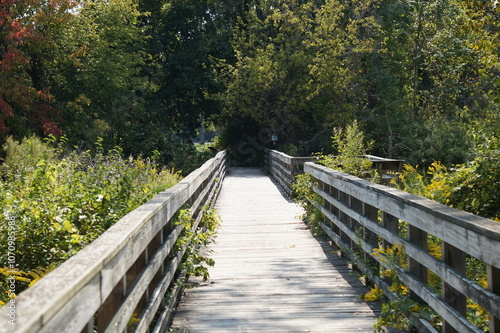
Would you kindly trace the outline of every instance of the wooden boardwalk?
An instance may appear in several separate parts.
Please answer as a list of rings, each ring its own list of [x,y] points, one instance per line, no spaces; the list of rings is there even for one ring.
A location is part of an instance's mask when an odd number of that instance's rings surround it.
[[[222,221],[215,244],[211,246],[215,266],[209,269],[210,279],[205,282],[195,279],[190,280],[191,287],[187,288],[179,306],[172,327],[172,331],[183,332],[372,332],[378,310],[359,300],[357,296],[367,291],[328,243],[314,238],[299,217],[301,209],[284,195],[270,178],[257,169],[245,168],[232,168],[225,180],[216,207]]]

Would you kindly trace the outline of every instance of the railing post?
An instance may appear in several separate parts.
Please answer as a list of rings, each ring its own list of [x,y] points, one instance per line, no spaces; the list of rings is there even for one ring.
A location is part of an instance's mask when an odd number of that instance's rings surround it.
[[[97,312],[96,319],[97,317],[96,324],[97,328],[97,332],[103,332],[111,321],[114,315],[116,310],[122,302],[126,294],[126,289],[125,278],[123,278],[113,289],[109,296],[101,306]]]
[[[491,265],[487,265],[488,285],[489,290],[496,294],[496,295],[500,295],[500,269]],[[500,333],[500,318],[494,316],[494,315],[490,314],[490,333]]]
[[[464,252],[447,243],[443,242],[442,245],[442,258],[445,263],[462,275],[465,275],[466,271],[466,256]],[[462,315],[465,316],[467,311],[466,304],[467,301],[465,296],[443,281],[442,292],[442,296],[444,300]],[[445,321],[443,321],[442,332],[445,333],[458,333],[458,331]]]
[[[391,215],[386,212],[382,212],[382,224],[385,228],[391,232],[396,235],[399,235],[399,225],[398,218],[395,217]],[[383,242],[383,248],[385,249],[393,245],[389,242],[385,240]]]
[[[415,245],[420,248],[423,252],[427,252],[428,248],[427,233],[422,230],[411,225],[408,225],[408,240]],[[410,257],[409,256],[408,265],[408,270],[414,277],[425,285],[427,285],[428,277],[428,272],[425,266],[421,264],[417,261]],[[420,302],[423,302],[420,297],[419,297],[411,291],[410,297]]]
[[[368,219],[374,223],[378,225],[378,209],[366,203],[362,203],[363,205],[363,215]],[[377,238],[375,233],[368,229],[364,227],[364,233],[363,237],[367,243],[369,243],[372,248],[377,247]],[[372,270],[378,271],[379,265],[377,261],[371,256],[371,253],[364,252],[364,258],[368,265]]]

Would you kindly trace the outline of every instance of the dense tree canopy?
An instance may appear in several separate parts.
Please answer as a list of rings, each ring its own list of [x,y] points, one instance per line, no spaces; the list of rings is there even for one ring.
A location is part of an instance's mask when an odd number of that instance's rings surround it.
[[[58,0],[52,1],[0,0],[0,134],[3,141],[9,134],[19,139],[31,134],[66,136],[73,145],[89,147],[101,136],[104,146],[121,145],[125,154],[160,155],[161,162],[179,167],[194,150],[190,143],[201,124],[215,124],[221,134],[221,148],[230,148],[235,158],[241,157],[241,162],[257,162],[264,148],[272,145],[271,135],[277,134],[280,148],[292,153],[307,154],[318,151],[331,152],[332,128],[347,126],[357,119],[369,139],[376,141],[373,153],[383,156],[403,158],[412,163],[429,164],[438,159],[448,165],[474,160],[480,150],[474,148],[477,133],[492,138],[497,134],[500,96],[500,6],[492,0],[447,0],[427,1],[386,0],[352,1],[339,0],[291,1],[261,0],[160,0]]]
[[[225,101],[223,115],[227,121],[245,115],[260,124],[261,128],[282,132],[281,147],[306,154],[315,150],[328,149],[332,128],[346,125],[356,118],[366,129],[367,135],[376,142],[375,153],[383,156],[404,158],[411,162],[429,164],[434,160],[441,160],[447,164],[460,163],[470,158],[472,143],[468,130],[477,125],[477,119],[490,119],[498,113],[499,77],[499,8],[494,1],[460,1],[456,0],[422,1],[351,1],[330,0],[312,2],[290,1],[259,1],[248,11],[242,24],[237,27],[233,43],[238,62],[226,65],[221,75],[227,88],[221,99]]]

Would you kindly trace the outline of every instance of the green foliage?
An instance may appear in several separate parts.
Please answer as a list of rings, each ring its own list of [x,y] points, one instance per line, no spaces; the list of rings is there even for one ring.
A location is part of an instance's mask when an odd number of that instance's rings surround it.
[[[130,122],[134,122],[136,117],[144,112],[145,98],[153,89],[142,72],[146,62],[146,36],[139,24],[142,15],[135,0],[98,0],[96,1],[82,1],[70,23],[65,26],[61,33],[59,44],[60,59],[52,65],[49,70],[53,74],[49,79],[63,118],[63,127],[65,134],[72,142],[90,147],[100,137],[106,138],[105,143],[112,146],[130,130]]]
[[[437,117],[427,120],[423,120],[419,123],[415,123],[405,127],[407,132],[405,137],[401,139],[401,144],[407,152],[405,154],[406,162],[412,164],[418,164],[426,167],[435,161],[439,161],[445,165],[450,166],[464,163],[472,158],[473,154],[473,147],[472,138],[468,131],[470,125],[459,120],[451,120]]]
[[[500,167],[499,142],[498,137],[494,135],[496,126],[492,126],[492,132],[483,132],[481,136],[476,134],[476,158],[467,164],[458,165],[453,169],[449,169],[439,162],[434,162],[427,169],[427,173],[423,174],[409,165],[405,165],[403,172],[399,175],[398,186],[408,192],[425,197],[438,202],[474,213],[500,222],[500,208],[497,196],[500,177],[499,171]],[[466,264],[467,276],[485,289],[487,286],[487,277],[485,264],[475,258],[468,258]],[[467,317],[469,321],[481,329],[488,330],[488,313],[476,303],[468,299],[467,304]],[[428,243],[429,253],[440,260],[441,257],[441,241],[429,235]],[[430,286],[439,292],[440,284],[433,274],[430,274]]]
[[[23,139],[21,143],[15,140],[11,137],[7,138],[3,148],[8,153],[0,169],[3,174],[11,170],[17,172],[34,169],[41,160],[49,162],[53,162],[56,158],[54,149],[45,144],[38,138],[33,136]]]
[[[450,196],[450,204],[457,208],[465,210],[475,214],[500,221],[500,141],[498,136],[484,138],[480,143],[477,150],[477,157],[472,161],[464,165],[457,169],[454,179],[456,186]]]
[[[214,260],[208,257],[206,247],[209,243],[213,241],[215,236],[216,230],[219,225],[219,219],[214,210],[207,206],[202,209],[202,218],[196,230],[193,230],[191,214],[189,209],[183,209],[178,212],[174,220],[176,225],[183,225],[183,230],[175,244],[177,251],[187,247],[180,266],[180,270],[186,270],[187,275],[202,276],[204,281],[208,279],[209,275],[207,265],[212,267],[215,263]]]
[[[450,202],[449,198],[456,185],[456,180],[444,165],[439,162],[433,162],[427,169],[426,175],[420,173],[418,169],[408,164],[405,164],[402,171],[399,175],[397,181],[393,181],[393,184],[405,191],[413,194],[425,197],[444,204],[449,204]]]
[[[478,146],[474,160],[465,164],[458,165],[453,169],[449,169],[439,162],[432,163],[427,169],[426,175],[420,173],[416,168],[405,164],[403,171],[399,176],[397,186],[406,191],[478,215],[488,218],[500,220],[500,201],[497,195],[500,190],[498,186],[500,178],[500,166],[499,141],[497,137],[484,137]]]
[[[385,302],[382,306],[382,316],[378,317],[374,328],[379,332],[386,332],[386,327],[391,327],[405,331],[410,331],[413,326],[414,328],[414,320],[417,318],[421,318],[431,323],[436,327],[439,327],[441,321],[439,316],[431,309],[416,302],[407,296],[400,296],[395,301]],[[412,315],[409,317],[406,315]]]
[[[6,145],[7,155],[6,160],[11,162],[3,167],[0,185],[0,250],[7,254],[8,242],[8,222],[11,218],[15,224],[15,240],[16,256],[15,261],[20,271],[29,273],[40,267],[46,267],[59,264],[79,251],[127,213],[151,198],[157,193],[179,182],[180,176],[164,170],[159,170],[156,165],[147,160],[130,158],[122,159],[120,150],[114,149],[105,154],[102,148],[98,146],[96,155],[89,152],[73,152],[60,157],[61,151],[47,147],[34,137],[19,143],[11,141]],[[0,263],[0,267],[7,267],[6,257]],[[39,151],[33,151],[32,147],[39,147]]]
[[[252,146],[263,147],[257,150],[262,151],[265,146],[271,147],[271,134],[279,135],[279,142],[303,146],[316,135],[318,127],[322,120],[319,112],[310,106],[307,97],[306,85],[309,80],[309,67],[313,54],[303,47],[314,24],[311,13],[317,8],[314,2],[305,3],[297,1],[275,3],[271,1],[262,1],[256,7],[251,5],[234,30],[235,36],[232,41],[235,52],[236,62],[220,61],[215,69],[218,73],[219,81],[226,87],[226,91],[216,96],[225,104],[219,122],[226,127],[227,142],[238,142],[237,147],[244,138],[250,145],[252,140],[257,143]],[[240,129],[232,131],[236,124]],[[246,147],[240,150],[246,151]]]
[[[379,19],[376,13],[378,1],[355,1],[347,2],[335,0],[327,0],[315,13],[315,29],[304,44],[310,49],[314,56],[309,66],[310,70],[309,75],[310,79],[308,83],[309,99],[314,99],[318,108],[325,114],[327,123],[332,127],[343,126],[366,108],[366,102],[369,92],[368,87],[371,74],[367,74],[366,64],[383,49],[384,43],[380,36],[382,32]]]
[[[384,332],[386,327],[393,327],[400,330],[410,331],[414,325],[415,318],[422,318],[432,324],[435,328],[441,326],[441,319],[430,307],[422,305],[410,298],[408,287],[399,280],[397,270],[406,268],[407,264],[407,257],[404,251],[402,244],[396,244],[386,248],[377,248],[372,255],[376,257],[384,263],[388,264],[389,268],[382,271],[383,276],[390,279],[391,283],[389,289],[397,296],[394,300],[382,302],[382,316],[378,317],[374,328],[379,332]],[[381,296],[380,292],[374,291],[376,295]]]
[[[319,224],[324,221],[324,216],[313,204],[320,204],[321,197],[314,192],[312,187],[316,186],[316,182],[312,176],[306,172],[297,176],[294,183],[291,185],[294,193],[294,200],[301,205],[304,210],[303,220],[306,222],[309,228],[314,235],[321,235],[325,233]]]
[[[334,129],[333,143],[338,154],[334,156],[318,154],[319,158],[318,162],[330,168],[351,174],[359,177],[368,178],[372,180],[376,179],[376,173],[372,168],[372,162],[363,157],[366,153],[372,143],[365,144],[364,134],[361,130],[357,121],[355,121],[344,129],[338,128]],[[313,188],[316,184],[311,175],[306,173],[297,176],[292,186],[295,196],[294,200],[300,204],[305,210],[304,218],[308,223],[309,227],[314,234],[322,234],[323,232],[320,223],[324,221],[324,216],[313,204],[320,204],[321,197],[314,192]]]
[[[177,132],[186,137],[192,135],[202,122],[220,111],[220,103],[209,97],[223,90],[223,86],[215,80],[214,72],[210,69],[214,59],[232,59],[233,53],[230,45],[231,25],[235,20],[235,13],[241,5],[239,1],[221,1],[205,0],[199,1],[169,0],[161,1],[142,1],[142,5],[146,10],[151,11],[151,16],[146,20],[151,29],[152,38],[149,45],[154,61],[155,70],[152,74],[153,81],[158,87],[155,97],[161,104],[163,109],[160,116],[162,120]]]
[[[329,1],[303,2],[299,1],[283,2],[264,1],[254,2],[240,19],[240,25],[234,27],[233,47],[237,61],[233,62],[222,59],[215,68],[226,90],[219,96],[224,105],[221,122],[230,129],[234,122],[253,120],[258,126],[257,130],[231,133],[229,142],[237,142],[246,136],[255,139],[262,146],[270,146],[270,142],[259,138],[258,133],[278,133],[282,147],[294,146],[306,154],[316,151],[331,152],[327,139],[322,133],[329,128],[342,127],[356,119],[366,125],[367,137],[375,141],[374,154],[381,156],[402,158],[413,164],[430,165],[432,161],[439,160],[446,165],[461,164],[471,158],[472,147],[470,137],[467,133],[471,126],[483,127],[477,120],[490,119],[493,113],[498,113],[498,76],[500,65],[498,54],[499,33],[498,27],[499,7],[453,0],[443,0],[435,2],[415,1]]]
[[[372,163],[364,157],[374,142],[365,143],[365,137],[363,132],[360,128],[358,122],[354,121],[352,124],[348,125],[345,129],[339,128],[334,129],[333,144],[337,152],[337,156],[320,155],[319,163],[323,164],[328,167],[363,178],[368,178],[374,180],[376,175],[374,170],[372,168]]]

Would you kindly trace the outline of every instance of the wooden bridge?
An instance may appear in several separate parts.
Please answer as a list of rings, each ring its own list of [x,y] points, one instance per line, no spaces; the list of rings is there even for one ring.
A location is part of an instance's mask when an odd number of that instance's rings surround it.
[[[268,169],[273,179],[254,169],[226,169],[226,154],[222,152],[173,187],[124,217],[94,242],[2,308],[1,332],[165,332],[170,329],[187,332],[371,332],[379,312],[377,304],[368,305],[356,297],[367,290],[338,254],[349,259],[362,274],[384,292],[387,301],[397,305],[410,318],[409,327],[422,332],[437,332],[428,320],[442,318],[442,332],[484,332],[488,326],[490,332],[500,332],[500,224],[418,197],[326,168],[304,159],[290,157],[275,151],[267,151]],[[177,213],[189,207],[192,231],[197,232],[206,210],[215,206],[222,220],[216,243],[212,247],[215,263],[208,281],[190,279],[191,288],[182,289],[185,273],[181,261],[190,243],[177,241],[186,225],[175,223]],[[311,187],[317,197],[312,204],[325,216],[321,227],[334,245],[323,239],[314,238],[299,218],[300,210],[286,195],[295,176],[303,170],[312,176]],[[441,257],[429,250],[429,239],[441,245]],[[393,247],[401,251],[391,259],[380,250]],[[406,285],[408,293],[396,293],[395,282]],[[468,272],[466,263],[475,260],[477,272]],[[477,277],[482,274],[487,277],[487,285],[478,283]],[[427,311],[417,311],[412,300],[418,301]],[[467,306],[477,310],[472,316],[467,316]],[[394,275],[387,277],[385,271],[391,271]],[[434,317],[424,316],[432,311]]]
[[[216,265],[210,270],[210,278],[207,282],[196,281],[192,288],[187,289],[175,316],[173,328],[183,332],[372,332],[377,313],[357,297],[367,291],[350,271],[343,260],[333,253],[335,249],[324,242],[320,245],[300,219],[301,209],[281,192],[272,180],[259,169],[231,169],[224,183],[216,207],[222,221],[216,242],[212,248],[215,252],[212,256]]]

